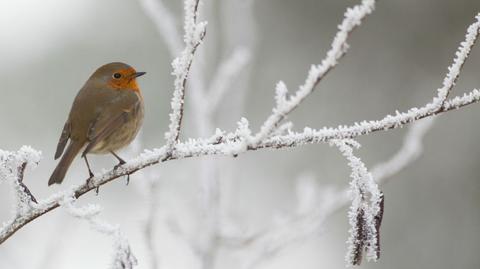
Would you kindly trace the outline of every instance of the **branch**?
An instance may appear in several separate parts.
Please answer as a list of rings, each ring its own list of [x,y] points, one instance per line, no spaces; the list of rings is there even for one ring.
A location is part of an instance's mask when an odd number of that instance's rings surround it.
[[[349,165],[352,169],[350,187],[350,194],[352,202],[348,215],[350,226],[349,232],[350,236],[347,242],[348,246],[348,251],[346,257],[347,265],[360,265],[362,257],[362,253],[365,247],[367,254],[367,259],[377,261],[380,252],[379,241],[379,229],[383,212],[383,196],[372,176],[368,171],[362,161],[353,154],[353,148],[359,148],[360,144],[353,140],[332,140],[331,144],[337,147],[347,160]]]
[[[37,203],[36,199],[24,183],[24,174],[28,163],[35,167],[38,163],[41,157],[41,152],[35,150],[28,146],[23,146],[18,152],[12,152],[0,150],[0,180],[6,180],[11,184],[14,191],[15,200],[16,200],[14,211],[14,215],[17,217],[21,216],[32,208],[32,202]]]
[[[355,125],[347,127],[331,128],[325,128],[319,131],[308,129],[301,133],[295,133],[272,137],[256,146],[250,146],[246,149],[242,151],[238,150],[243,143],[236,137],[231,137],[232,134],[218,135],[214,137],[216,141],[223,141],[221,142],[212,142],[213,139],[201,140],[203,139],[191,140],[187,142],[179,143],[175,146],[175,151],[169,156],[166,146],[150,151],[146,151],[138,157],[130,161],[123,166],[116,169],[108,171],[91,179],[91,185],[83,184],[79,186],[73,186],[72,189],[77,198],[93,190],[98,186],[103,185],[118,178],[135,172],[146,167],[165,161],[203,156],[218,155],[236,155],[243,152],[269,148],[276,149],[301,146],[301,145],[326,142],[332,139],[342,139],[353,138],[373,132],[386,130],[401,127],[411,122],[424,118],[429,117],[475,103],[480,101],[480,91],[474,89],[473,91],[461,97],[457,97],[450,100],[445,103],[445,108],[435,112],[430,112],[417,117],[409,117],[408,120],[404,120],[396,123],[390,122],[391,116],[379,121],[370,121],[374,124]],[[65,193],[60,192],[43,201],[39,201],[38,205],[33,207],[29,212],[13,222],[6,225],[0,229],[0,244],[6,240],[26,224],[48,212],[53,210],[59,206],[59,202]]]
[[[322,79],[337,65],[339,60],[346,54],[348,47],[347,40],[352,31],[359,26],[364,18],[374,10],[375,4],[375,0],[363,0],[361,4],[347,9],[344,16],[342,23],[338,26],[339,30],[336,34],[331,45],[331,49],[327,53],[326,57],[322,61],[320,65],[312,65],[304,84],[300,86],[298,91],[287,100],[286,96],[288,91],[286,85],[281,81],[277,84],[276,91],[277,98],[276,106],[273,110],[273,112],[264,123],[258,133],[256,134],[251,143],[254,145],[258,144],[270,134],[284,118],[298,106],[306,98],[311,94]]]
[[[166,144],[169,152],[168,157],[174,149],[175,144],[178,142],[183,114],[183,110],[185,95],[185,88],[189,73],[197,47],[201,44],[206,32],[206,22],[197,23],[198,10],[199,0],[185,0],[185,11],[184,32],[185,30],[184,41],[186,46],[180,57],[176,58],[172,63],[173,70],[172,74],[175,76],[173,97],[171,101],[171,106],[172,110],[170,117],[169,131],[165,134]]]
[[[478,37],[480,28],[480,13],[475,17],[477,21],[469,26],[465,37],[465,41],[461,42],[460,46],[456,53],[456,57],[452,65],[448,67],[448,72],[443,82],[443,87],[437,90],[438,92],[438,98],[441,100],[438,103],[438,109],[445,105],[445,103],[457,80],[460,74],[461,70],[467,59],[469,55],[471,50],[475,43]]]
[[[146,14],[153,22],[162,38],[165,42],[171,57],[175,57],[182,49],[182,40],[180,32],[176,29],[175,17],[171,11],[167,8],[162,0],[140,0],[141,7]],[[202,70],[198,68],[189,73],[189,83],[192,95],[192,100],[198,100],[201,105],[197,105],[195,101],[192,106],[198,109],[197,110],[204,108],[203,102],[205,98],[204,93],[204,86]],[[194,121],[199,129],[206,133],[205,131],[210,129],[204,127],[202,123],[203,119],[198,113],[193,113]]]
[[[332,47],[328,53],[326,58],[322,60],[322,64],[311,68],[308,76],[305,82],[294,95],[287,100],[286,96],[288,92],[286,85],[281,80],[276,87],[276,105],[271,116],[266,120],[261,129],[255,136],[251,142],[253,145],[257,144],[269,135],[285,117],[288,114],[296,108],[308,95],[312,93],[316,86],[327,73],[336,66],[340,58],[344,56],[348,47],[346,42],[349,35],[361,22],[363,18],[372,12],[374,8],[375,1],[364,0],[361,5],[355,7],[346,11],[344,20],[339,27],[340,31],[336,35],[332,43]],[[455,55],[454,61],[452,65],[448,67],[448,72],[443,81],[443,86],[437,90],[437,95],[429,105],[427,109],[436,113],[440,112],[443,108],[448,106],[447,102],[447,98],[454,86],[460,74],[461,69],[468,58],[469,54],[477,39],[479,33],[480,23],[480,14],[475,17],[477,21],[469,26],[464,40],[460,45]],[[397,116],[397,120],[405,120]],[[394,127],[388,127],[389,129]]]
[[[24,174],[27,164],[27,162],[24,162],[18,169],[18,178],[16,184],[18,184],[19,189],[17,191],[19,194],[22,193],[26,194],[28,196],[29,200],[35,203],[38,203],[36,199],[29,189],[28,188],[23,182]]]
[[[317,130],[306,128],[302,133],[291,133],[287,135],[277,136],[272,137],[266,140],[255,147],[249,146],[248,150],[255,150],[261,148],[275,148],[294,147],[307,144],[314,143],[326,142],[332,139],[349,139],[379,131],[386,131],[392,129],[400,128],[408,124],[419,120],[437,115],[469,105],[476,103],[480,100],[480,90],[474,89],[462,96],[458,96],[449,100],[445,101],[444,106],[434,111],[435,103],[429,103],[420,108],[412,108],[403,113],[399,113],[395,116],[387,115],[383,119],[374,121],[363,121],[350,126],[339,126],[336,128],[324,128]]]

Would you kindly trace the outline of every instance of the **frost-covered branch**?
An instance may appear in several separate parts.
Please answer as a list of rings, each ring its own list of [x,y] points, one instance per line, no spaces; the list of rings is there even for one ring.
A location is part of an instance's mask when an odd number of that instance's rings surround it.
[[[177,29],[174,14],[165,5],[163,0],[139,0],[141,6],[146,14],[154,23],[159,33],[166,44],[169,53],[172,58],[176,58],[179,52],[182,51],[183,45],[180,31]],[[190,65],[191,72],[188,73],[189,86],[191,89],[191,99],[196,101],[192,103],[195,110],[206,110],[204,103],[206,99],[202,71],[199,67],[193,69]],[[194,123],[197,125],[198,129],[205,133],[208,128],[204,127],[202,113],[192,113]]]
[[[350,126],[344,126],[336,128],[326,128],[318,130],[307,129],[300,133],[291,133],[270,138],[256,146],[250,146],[241,150],[243,143],[237,134],[220,132],[208,139],[193,139],[176,145],[175,150],[168,159],[167,146],[152,150],[147,150],[136,158],[131,160],[121,167],[96,176],[91,180],[91,184],[85,184],[71,187],[77,198],[99,186],[147,167],[164,161],[211,155],[237,155],[244,152],[262,149],[277,149],[300,146],[315,143],[323,143],[333,139],[342,139],[353,138],[373,132],[386,130],[401,127],[413,121],[443,113],[480,101],[480,91],[474,90],[462,96],[453,98],[446,102],[444,108],[436,112],[430,112],[411,117],[409,121],[391,122],[391,115],[380,121],[372,121],[363,125],[358,124]],[[58,203],[64,195],[60,192],[41,202],[20,219],[3,227],[0,231],[0,244],[29,222],[58,207]]]
[[[16,152],[0,150],[0,182],[5,181],[9,183],[12,186],[15,202],[13,209],[13,215],[12,219],[2,225],[0,236],[1,239],[3,231],[7,229],[14,223],[23,219],[25,214],[29,212],[37,201],[36,199],[23,181],[27,164],[31,164],[32,167],[37,166],[41,156],[41,152],[35,150],[28,146],[24,146]]]
[[[348,47],[347,40],[350,34],[356,27],[360,25],[363,19],[375,9],[375,0],[363,0],[361,4],[347,9],[344,16],[342,23],[338,26],[339,30],[336,34],[331,45],[331,49],[328,51],[326,56],[319,65],[312,65],[304,84],[300,86],[296,93],[287,98],[288,90],[284,82],[278,82],[275,92],[276,105],[272,113],[264,123],[259,131],[254,137],[251,142],[254,146],[259,143],[269,135],[285,117],[297,107],[306,98],[312,93],[317,85],[325,76],[329,72],[337,65],[339,60],[346,54]]]
[[[367,255],[367,259],[376,261],[380,256],[379,230],[383,213],[383,195],[379,189],[378,186],[362,161],[353,154],[353,148],[359,148],[360,144],[353,140],[332,140],[331,144],[337,147],[347,160],[349,165],[352,169],[350,187],[350,194],[352,202],[348,215],[350,226],[349,232],[350,236],[347,242],[349,248],[346,257],[346,261],[348,265],[359,265],[361,262],[363,250],[366,249]]]
[[[16,205],[16,210],[15,208],[16,215],[21,215],[30,208],[32,202],[37,203],[36,199],[24,183],[24,175],[28,162],[34,167],[37,166],[41,156],[41,152],[35,150],[28,146],[23,146],[18,152],[12,152],[0,150],[0,181],[8,181],[13,187],[15,193]]]
[[[175,76],[173,97],[171,101],[171,106],[172,110],[170,117],[169,131],[165,134],[166,144],[169,152],[173,151],[175,145],[178,141],[183,115],[183,110],[185,95],[185,90],[188,77],[193,60],[197,47],[201,44],[206,32],[206,22],[197,22],[198,12],[198,7],[200,3],[200,0],[185,0],[184,5],[185,12],[184,29],[185,34],[184,35],[185,48],[181,54],[181,56],[175,59],[172,63],[173,70],[172,74]]]
[[[75,206],[76,199],[72,196],[68,196],[66,195],[60,203],[62,207],[66,209],[68,213],[77,218],[87,221],[91,226],[91,227],[97,231],[113,238],[114,242],[114,251],[113,260],[110,269],[132,269],[137,263],[137,261],[131,250],[130,246],[127,240],[121,233],[118,225],[111,225],[100,219],[98,217],[102,209],[97,205],[91,204],[81,207]]]
[[[437,92],[438,92],[437,109],[441,109],[442,106],[445,106],[446,101],[455,84],[458,79],[462,68],[466,61],[469,55],[471,50],[475,43],[480,33],[480,12],[476,17],[477,21],[469,26],[464,41],[460,43],[460,45],[455,55],[454,61],[451,66],[448,67],[448,72],[444,79],[442,88],[438,89]],[[436,101],[434,98],[434,102]]]
[[[355,29],[361,22],[363,18],[372,12],[376,1],[364,0],[361,5],[355,7],[346,11],[345,15],[345,19],[339,27],[340,30],[335,37],[330,51],[320,65],[312,67],[305,82],[293,96],[287,98],[288,90],[284,82],[280,81],[276,86],[275,95],[276,105],[272,113],[262,126],[260,131],[253,137],[251,144],[255,145],[270,135],[287,114],[294,110],[315,88],[315,87],[321,80],[337,63],[340,58],[345,54],[348,47],[346,42],[349,33]],[[396,117],[388,116],[381,122],[362,122],[356,126],[363,127],[365,132],[369,132],[379,130],[372,125],[381,125],[377,128],[395,128],[394,125],[399,122],[407,123],[414,121],[416,117],[421,118],[442,112],[443,109],[448,109],[451,105],[460,107],[462,102],[458,99],[456,104],[449,103],[447,99],[457,80],[460,74],[461,69],[468,57],[470,52],[476,41],[479,34],[480,24],[480,15],[476,15],[476,22],[470,25],[467,30],[464,41],[460,43],[453,62],[448,68],[448,72],[444,78],[442,87],[437,90],[437,96],[433,98],[432,102],[419,109],[414,108],[405,113],[397,113]],[[472,98],[476,98],[477,93],[475,89],[470,94]],[[354,132],[357,130],[350,130]]]

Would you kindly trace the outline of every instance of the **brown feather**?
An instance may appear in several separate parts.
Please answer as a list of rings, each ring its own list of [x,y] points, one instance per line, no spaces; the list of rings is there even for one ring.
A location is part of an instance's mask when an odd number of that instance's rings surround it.
[[[70,127],[70,123],[67,121],[65,124],[57,145],[57,149],[56,150],[54,159],[56,160],[57,159],[61,156],[64,150],[66,144],[70,136],[70,131],[71,131]]]
[[[115,118],[114,118],[104,126],[98,134],[94,136],[88,144],[84,151],[83,150],[82,157],[83,157],[88,153],[96,146],[106,138],[112,134],[120,128],[127,120],[128,112],[124,111],[120,115]]]
[[[60,184],[63,180],[65,176],[67,171],[75,157],[79,152],[83,146],[84,144],[85,143],[74,141],[72,140],[69,144],[66,150],[57,166],[53,172],[48,182],[49,186],[55,183]]]

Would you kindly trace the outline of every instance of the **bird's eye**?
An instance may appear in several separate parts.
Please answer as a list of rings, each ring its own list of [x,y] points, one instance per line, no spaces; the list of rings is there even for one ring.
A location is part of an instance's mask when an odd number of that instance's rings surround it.
[[[122,74],[118,73],[114,73],[113,76],[113,78],[118,79],[122,77]]]

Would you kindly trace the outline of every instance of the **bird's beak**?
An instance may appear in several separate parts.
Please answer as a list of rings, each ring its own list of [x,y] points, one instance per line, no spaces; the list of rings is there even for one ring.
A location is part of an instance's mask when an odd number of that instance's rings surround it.
[[[136,78],[142,76],[146,74],[146,72],[138,72],[134,73],[131,77],[132,78]]]

